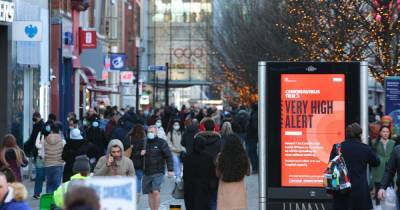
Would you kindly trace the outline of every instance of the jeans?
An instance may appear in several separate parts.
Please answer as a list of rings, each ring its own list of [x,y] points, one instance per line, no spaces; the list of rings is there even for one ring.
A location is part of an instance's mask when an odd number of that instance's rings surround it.
[[[144,175],[144,171],[141,169],[137,169],[135,170],[136,174],[136,191],[137,193],[141,193],[142,185],[142,179]]]
[[[252,166],[252,170],[254,171],[258,171],[258,157],[257,146],[258,142],[257,139],[247,139],[246,144],[246,150],[250,160]]]
[[[181,177],[181,165],[182,165],[181,161],[179,157],[179,154],[173,153],[172,154],[173,164],[175,177],[178,179],[182,178]]]
[[[215,191],[211,193],[210,209],[211,210],[216,210],[217,208],[217,191]]]
[[[46,189],[46,193],[52,193],[60,186],[63,174],[63,166],[51,166],[45,168],[47,182]]]
[[[34,193],[36,195],[40,195],[42,192],[43,183],[45,179],[45,168],[43,167],[35,167],[35,176]]]

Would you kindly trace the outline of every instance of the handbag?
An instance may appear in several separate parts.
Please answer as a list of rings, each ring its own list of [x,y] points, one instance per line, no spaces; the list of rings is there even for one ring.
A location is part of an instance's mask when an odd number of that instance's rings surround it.
[[[397,210],[397,196],[395,190],[394,191],[393,187],[388,187],[385,193],[385,199],[382,201],[381,206],[382,210]]]
[[[182,181],[178,181],[180,182],[175,182],[175,186],[172,192],[172,197],[176,199],[184,199],[184,182]]]

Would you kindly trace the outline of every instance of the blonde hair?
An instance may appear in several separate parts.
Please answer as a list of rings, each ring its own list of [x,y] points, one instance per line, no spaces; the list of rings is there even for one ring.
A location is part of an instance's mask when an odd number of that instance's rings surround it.
[[[229,122],[224,122],[221,129],[220,133],[221,135],[225,135],[234,134],[233,130],[232,129],[231,123]]]
[[[4,165],[8,167],[9,165],[8,161],[6,159],[6,154],[9,149],[13,150],[16,156],[16,162],[18,166],[19,166],[23,165],[24,161],[25,153],[17,145],[15,137],[11,134],[8,134],[3,137],[3,140],[1,144],[0,155],[0,162]]]
[[[28,195],[27,189],[26,188],[23,184],[18,182],[15,182],[10,184],[10,185],[13,189],[13,195],[15,200],[18,201],[23,201],[27,199]]]

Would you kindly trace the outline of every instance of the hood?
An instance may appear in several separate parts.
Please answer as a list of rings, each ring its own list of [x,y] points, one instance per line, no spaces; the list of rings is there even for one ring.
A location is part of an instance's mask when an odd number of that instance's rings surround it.
[[[219,133],[214,131],[202,131],[195,135],[195,138],[202,138],[206,146],[207,145],[213,144],[221,139],[221,137]]]
[[[120,147],[122,152],[124,151],[124,147],[122,142],[121,141],[117,139],[114,139],[110,141],[107,148],[107,153],[105,154],[109,155],[111,152],[111,148],[115,146],[116,146]]]
[[[89,178],[89,176],[85,176],[87,177],[80,175],[82,174],[78,173],[74,175],[69,179],[72,180],[81,180]]]
[[[58,143],[62,142],[61,136],[58,134],[49,134],[45,139],[45,141],[49,144],[54,145]]]
[[[186,132],[195,133],[197,133],[199,130],[197,125],[191,125],[186,128]]]

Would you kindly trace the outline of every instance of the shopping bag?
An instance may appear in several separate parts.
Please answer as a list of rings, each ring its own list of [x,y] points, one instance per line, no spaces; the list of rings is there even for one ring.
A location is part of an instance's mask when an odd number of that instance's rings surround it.
[[[176,199],[184,199],[184,185],[183,181],[178,181],[180,182],[175,182],[175,186],[172,192],[172,197]]]
[[[397,210],[397,198],[395,190],[394,191],[393,187],[388,187],[385,193],[385,198],[381,203],[382,210]]]

